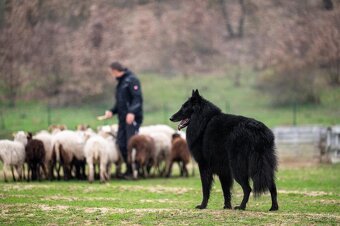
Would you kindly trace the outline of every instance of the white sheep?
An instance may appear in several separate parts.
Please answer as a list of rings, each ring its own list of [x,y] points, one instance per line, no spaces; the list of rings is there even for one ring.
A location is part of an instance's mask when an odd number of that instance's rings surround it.
[[[104,137],[100,135],[96,135],[89,138],[84,147],[84,151],[89,169],[88,179],[91,184],[94,179],[94,170],[95,164],[99,164],[100,172],[100,181],[103,182],[110,180],[110,175],[112,163],[116,163],[116,174],[120,174],[120,154],[116,145],[115,141],[111,135]]]
[[[165,164],[170,154],[171,146],[171,140],[172,136],[175,132],[175,130],[170,127],[166,125],[153,125],[149,126],[141,127],[139,133],[142,134],[151,136],[154,139],[156,148],[155,153],[156,157],[156,161],[155,165],[158,170],[159,174],[161,175],[165,173]]]
[[[25,161],[25,147],[27,143],[27,138],[26,134],[22,131],[20,131],[14,135],[14,141],[6,140],[1,140],[0,143],[0,159],[3,163],[3,169],[4,179],[7,183],[6,170],[10,167],[11,169],[14,182],[15,180],[15,176],[13,170],[13,166],[19,176],[19,180],[23,179],[22,178],[23,165]]]
[[[48,175],[44,175],[47,177],[51,179],[53,171],[52,164],[52,153],[53,147],[52,145],[53,135],[51,134],[47,131],[43,130],[44,131],[41,131],[34,136],[33,139],[36,139],[42,141],[44,145],[45,153],[44,163],[45,167],[48,171]]]
[[[113,125],[108,125],[98,126],[97,128],[97,132],[100,133],[111,133],[115,136],[117,135],[118,131],[118,125],[116,124],[111,124]]]
[[[167,125],[157,124],[158,125],[153,125],[141,127],[140,130],[141,133],[151,133],[155,132],[159,133],[163,133],[170,137],[170,139],[175,132],[175,130],[174,129]]]
[[[80,131],[75,131],[65,130],[59,132],[53,136],[52,146],[53,150],[52,156],[55,156],[53,166],[59,161],[59,167],[62,159],[64,174],[64,179],[69,179],[71,176],[71,163],[74,159],[80,162],[80,167],[76,166],[76,173],[79,178],[85,176],[85,159],[84,150],[83,150],[86,140],[88,136],[86,132]],[[60,177],[59,172],[61,167],[57,168],[58,180]]]

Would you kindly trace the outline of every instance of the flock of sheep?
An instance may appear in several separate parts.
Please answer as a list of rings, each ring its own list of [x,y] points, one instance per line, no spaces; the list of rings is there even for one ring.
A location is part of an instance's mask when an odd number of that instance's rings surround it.
[[[101,182],[108,181],[111,177],[111,168],[114,163],[116,167],[115,174],[116,178],[121,176],[121,166],[123,162],[118,146],[116,144],[116,137],[118,129],[118,125],[108,125],[98,127],[96,132],[87,126],[83,125],[79,125],[76,130],[69,130],[63,125],[54,125],[49,127],[49,131],[43,130],[34,135],[20,131],[14,134],[14,140],[0,140],[0,159],[3,163],[3,170],[4,180],[7,181],[6,171],[11,169],[13,180],[16,180],[15,170],[19,179],[35,180],[48,179],[52,180],[56,178],[61,179],[61,169],[63,169],[63,176],[65,180],[73,178],[82,179],[88,178],[88,182],[93,182],[95,178],[99,177]],[[191,160],[184,133],[177,133],[170,127],[166,125],[153,125],[149,126],[141,127],[139,133],[130,138],[128,145],[128,162],[131,164],[133,172],[133,178],[144,177],[155,175],[169,177],[171,173],[172,166],[174,162],[178,162],[180,168],[181,176],[188,176],[187,164]],[[88,174],[86,177],[86,163],[88,166]],[[26,179],[25,162],[27,165],[27,177]],[[98,167],[99,173],[95,174]]]

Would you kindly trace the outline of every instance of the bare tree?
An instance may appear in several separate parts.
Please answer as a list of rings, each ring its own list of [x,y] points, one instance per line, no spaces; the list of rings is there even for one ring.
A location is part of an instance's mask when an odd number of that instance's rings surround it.
[[[246,14],[246,7],[244,1],[245,0],[238,0],[238,4],[241,10],[239,11],[242,13],[240,13],[237,25],[237,32],[234,31],[229,14],[228,9],[228,5],[231,4],[228,0],[218,0],[219,7],[221,10],[222,16],[223,16],[227,32],[231,38],[238,37],[243,37],[244,31],[244,25]]]

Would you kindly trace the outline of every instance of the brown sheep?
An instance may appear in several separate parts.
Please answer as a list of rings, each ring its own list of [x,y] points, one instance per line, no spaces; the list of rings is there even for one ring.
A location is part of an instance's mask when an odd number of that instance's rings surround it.
[[[146,135],[135,135],[129,139],[128,146],[128,161],[131,165],[132,166],[133,174],[134,179],[137,179],[138,175],[138,174],[143,177],[147,177],[149,175],[151,168],[155,163],[155,145],[154,141],[150,136]]]
[[[28,173],[27,180],[41,180],[41,176],[40,171],[41,167],[45,175],[47,175],[44,163],[45,155],[45,149],[42,141],[34,139],[32,139],[32,133],[28,133],[28,137],[27,135],[28,142],[25,148],[26,156],[26,160],[28,167]]]
[[[176,133],[172,135],[172,145],[170,155],[168,159],[167,166],[166,177],[170,177],[171,176],[172,166],[174,162],[178,162],[180,168],[181,174],[181,176],[185,176],[187,177],[189,176],[188,171],[186,165],[189,163],[190,159],[190,154],[188,146],[186,140],[181,137],[180,134]]]

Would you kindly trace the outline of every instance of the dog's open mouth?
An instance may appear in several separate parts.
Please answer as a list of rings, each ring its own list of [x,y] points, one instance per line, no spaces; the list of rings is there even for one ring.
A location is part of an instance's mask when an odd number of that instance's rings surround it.
[[[184,128],[189,124],[190,120],[191,119],[187,118],[182,120],[181,120],[178,126],[178,130],[180,130]]]

